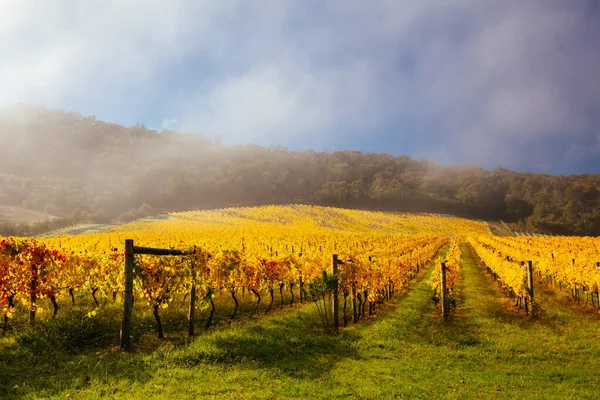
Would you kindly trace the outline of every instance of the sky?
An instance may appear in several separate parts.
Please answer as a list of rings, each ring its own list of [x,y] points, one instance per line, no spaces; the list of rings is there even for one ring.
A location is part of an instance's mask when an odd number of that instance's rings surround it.
[[[0,0],[0,107],[23,103],[78,112],[127,126],[139,123],[151,128],[191,132],[219,138],[226,144],[280,145],[295,150],[357,150],[389,153],[427,159],[445,165],[476,165],[555,174],[600,173],[600,0],[193,0],[89,0]]]

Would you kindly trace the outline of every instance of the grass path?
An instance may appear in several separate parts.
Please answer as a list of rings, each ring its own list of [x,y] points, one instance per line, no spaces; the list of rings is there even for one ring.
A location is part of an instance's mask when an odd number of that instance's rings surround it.
[[[262,399],[285,398],[423,398],[539,398],[578,399],[597,398],[600,391],[600,322],[596,316],[571,309],[549,290],[539,288],[539,299],[547,310],[542,319],[530,320],[517,311],[475,261],[469,246],[463,245],[462,278],[457,285],[457,309],[453,311],[452,320],[444,324],[431,299],[431,290],[427,282],[432,268],[424,273],[381,315],[346,329],[338,336],[323,335],[311,305],[256,321],[241,321],[226,328],[202,334],[190,346],[178,347],[167,341],[157,352],[124,355],[105,352],[72,356],[60,354],[49,360],[47,356],[18,358],[15,352],[2,368],[14,367],[30,371],[29,377],[0,372],[0,377],[9,380],[4,387],[10,390],[9,395],[31,398],[131,398],[149,399],[176,398]],[[24,368],[33,360],[39,363]]]
[[[485,397],[560,398],[596,398],[600,392],[600,378],[596,372],[600,366],[600,342],[597,338],[600,326],[600,320],[586,317],[567,307],[565,303],[546,290],[538,290],[537,296],[546,310],[545,315],[535,320],[530,320],[516,310],[492,280],[476,264],[472,250],[468,245],[463,245],[463,285],[464,307],[460,312],[467,315],[467,325],[481,341],[472,354],[479,368],[469,374],[477,383]],[[487,380],[487,387],[483,387]]]

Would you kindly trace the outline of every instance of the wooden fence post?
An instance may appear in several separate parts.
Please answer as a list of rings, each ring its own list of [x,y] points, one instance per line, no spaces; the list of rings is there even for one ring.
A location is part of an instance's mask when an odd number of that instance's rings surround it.
[[[530,298],[530,302],[533,302],[534,298],[534,290],[533,279],[532,260],[528,261],[527,270],[527,281],[529,294]]]
[[[442,262],[440,266],[440,283],[441,299],[443,319],[447,320],[449,316],[449,306],[450,304],[448,296],[448,292],[446,286],[446,267],[445,262]]]
[[[600,312],[600,289],[599,287],[597,293],[596,291],[596,296],[598,299],[598,312]],[[600,262],[597,262],[596,265],[596,271],[600,271]]]
[[[36,320],[36,316],[37,304],[36,306],[37,298],[38,276],[39,272],[37,266],[32,266],[32,279],[30,285],[30,302],[29,325],[34,327]]]
[[[189,311],[188,336],[190,337],[194,336],[195,332],[195,314],[196,292],[196,288],[195,281],[196,277],[195,264],[196,263],[192,262],[191,267],[192,283],[190,291],[190,302]]]
[[[351,287],[352,293],[352,298],[353,318],[353,323],[358,323],[359,313],[357,302],[357,297],[356,282],[355,280],[352,284],[352,289]]]
[[[134,254],[134,244],[132,239],[125,239],[125,246],[124,277],[123,306],[123,315],[120,342],[120,346],[122,350],[129,351],[131,350],[131,321],[133,301],[133,276]]]
[[[338,271],[338,255],[333,253],[332,258],[332,273],[335,277],[336,281],[335,285],[333,289],[333,300],[332,304],[333,310],[332,309],[333,323],[333,328],[334,332],[339,332],[339,298],[338,296],[339,292]]]

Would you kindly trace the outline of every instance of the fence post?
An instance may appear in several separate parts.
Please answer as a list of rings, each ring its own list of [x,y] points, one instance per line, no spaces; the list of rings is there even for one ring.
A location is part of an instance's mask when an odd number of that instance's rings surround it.
[[[532,260],[528,261],[527,270],[527,277],[528,289],[531,302],[533,302],[534,298],[533,274],[532,265]]]
[[[358,322],[359,312],[357,304],[357,298],[356,281],[353,281],[351,291],[352,289],[352,298],[353,318],[353,323],[357,323]]]
[[[445,262],[442,262],[440,266],[440,284],[441,298],[442,308],[443,320],[447,320],[449,316],[449,305],[448,292],[446,286],[446,267]]]
[[[124,278],[123,305],[123,315],[120,342],[120,347],[122,350],[129,351],[131,350],[131,320],[133,301],[133,275],[134,253],[134,244],[132,239],[126,239],[125,242]]]
[[[598,307],[599,313],[600,311],[600,287],[597,292]],[[596,262],[596,270],[599,271],[600,271],[600,262]]]
[[[332,273],[335,277],[336,281],[333,290],[333,308],[332,312],[333,320],[333,326],[334,332],[338,332],[339,328],[339,314],[338,316],[339,308],[339,299],[338,295],[339,289],[338,290],[339,285],[338,278],[338,255],[333,253],[332,258]]]
[[[37,266],[32,266],[32,279],[30,285],[30,302],[29,325],[34,327],[36,320],[36,316],[37,304],[36,306],[37,298],[38,276],[39,272]]]
[[[196,291],[196,287],[195,283],[196,277],[195,264],[193,261],[191,264],[191,268],[192,282],[190,292],[190,298],[189,315],[188,336],[192,337],[195,333],[195,313]]]

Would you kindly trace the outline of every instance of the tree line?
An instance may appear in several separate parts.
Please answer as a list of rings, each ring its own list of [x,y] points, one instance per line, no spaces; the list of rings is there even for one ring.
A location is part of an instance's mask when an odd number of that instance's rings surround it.
[[[557,176],[517,172],[502,168],[490,170],[468,166],[443,167],[431,161],[411,159],[407,156],[346,150],[333,152],[291,151],[283,147],[243,146],[225,146],[217,139],[190,133],[151,130],[142,125],[127,127],[98,120],[93,116],[84,116],[78,113],[22,106],[0,111],[0,205],[12,205],[45,212],[61,218],[55,224],[66,224],[75,221],[109,222],[115,220],[126,221],[161,212],[192,209],[273,204],[302,203],[391,211],[447,213],[470,218],[498,220],[520,224],[523,228],[557,234],[600,235],[600,175]],[[35,229],[4,224],[0,231]]]

